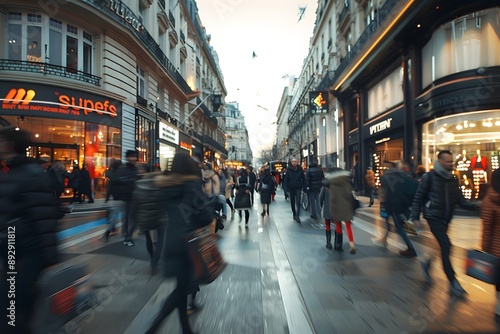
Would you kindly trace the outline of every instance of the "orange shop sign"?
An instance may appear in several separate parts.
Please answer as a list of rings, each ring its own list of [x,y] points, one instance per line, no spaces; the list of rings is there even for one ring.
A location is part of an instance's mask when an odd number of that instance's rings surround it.
[[[121,102],[116,100],[107,98],[93,94],[84,93],[79,91],[41,85],[27,84],[16,84],[0,82],[0,101],[2,114],[64,118],[88,121],[110,125],[120,126],[121,121],[118,116],[121,112]]]

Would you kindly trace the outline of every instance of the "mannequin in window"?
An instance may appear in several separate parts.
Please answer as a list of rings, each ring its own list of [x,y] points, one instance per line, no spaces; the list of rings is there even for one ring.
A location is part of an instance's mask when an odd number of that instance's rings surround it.
[[[485,156],[481,156],[481,153],[479,149],[475,152],[477,152],[477,156],[472,157],[471,162],[471,168],[473,169],[477,169],[486,170],[487,166],[487,159]]]
[[[461,154],[460,154],[457,156],[456,167],[457,170],[462,172],[468,170],[470,165],[470,161],[467,160],[466,150],[464,149]]]

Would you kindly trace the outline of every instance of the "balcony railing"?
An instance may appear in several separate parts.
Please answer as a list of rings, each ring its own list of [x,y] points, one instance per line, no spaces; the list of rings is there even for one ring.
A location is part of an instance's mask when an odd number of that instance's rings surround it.
[[[47,63],[13,60],[5,59],[0,59],[0,71],[15,71],[37,73],[44,75],[51,75],[68,78],[93,84],[99,87],[101,78],[97,76],[88,73],[65,67],[48,63]]]
[[[146,108],[148,107],[147,102],[148,101],[139,95],[137,95],[137,104]]]
[[[160,63],[162,65],[166,72],[170,74],[174,81],[178,83],[182,90],[187,94],[192,94],[194,93],[182,76],[161,49],[159,45],[144,27],[140,22],[138,17],[122,2],[118,0],[114,0],[106,3],[103,6],[103,0],[80,0],[92,6],[98,10],[104,13],[110,18],[120,24],[138,37],[152,54]]]
[[[214,139],[207,135],[204,135],[203,142],[203,144],[207,144],[218,150],[222,153],[227,156],[227,151],[224,147],[223,145],[222,145]]]
[[[172,25],[175,29],[176,22],[175,24],[175,18],[171,11],[169,9],[169,19],[172,24]]]

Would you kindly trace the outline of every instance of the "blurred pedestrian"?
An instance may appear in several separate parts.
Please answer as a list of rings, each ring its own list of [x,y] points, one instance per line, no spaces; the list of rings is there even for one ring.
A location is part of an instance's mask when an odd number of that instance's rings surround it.
[[[275,188],[275,179],[271,174],[269,168],[264,168],[258,182],[257,189],[260,195],[260,199],[262,206],[262,211],[261,216],[269,215],[269,206],[272,200],[272,193]]]
[[[404,222],[410,219],[410,209],[416,192],[418,187],[418,183],[407,171],[408,164],[399,161],[396,166],[387,170],[381,178],[381,186],[380,193],[381,205],[389,216],[393,218],[394,224],[397,232],[401,237],[407,246],[407,250],[402,250],[398,253],[403,256],[413,257],[417,256],[416,251],[403,226]],[[387,239],[388,229],[383,236],[375,242],[387,245]]]
[[[351,254],[355,254],[356,250],[354,241],[354,237],[352,229],[352,221],[354,213],[353,198],[353,191],[352,176],[350,172],[337,167],[332,168],[332,172],[326,174],[325,177],[324,184],[328,186],[330,200],[329,205],[331,217],[335,224],[336,233],[334,243],[334,249],[338,251],[343,251],[342,244],[343,244],[342,221],[346,222],[345,223],[348,236]]]
[[[119,221],[121,213],[125,212],[124,202],[118,198],[122,198],[120,193],[119,195],[114,187],[114,176],[116,172],[123,164],[121,160],[117,159],[112,159],[111,164],[106,172],[106,175],[109,179],[107,185],[106,195],[105,199],[105,203],[108,203],[109,199],[113,196],[113,202],[109,204],[108,209],[108,226],[103,235],[104,241],[108,241],[110,233],[114,231],[116,223]]]
[[[239,171],[237,180],[235,188],[236,190],[235,203],[241,198],[247,196],[251,196],[251,189],[252,185],[251,185],[248,173],[245,168],[241,168]],[[250,214],[249,209],[245,208],[244,210],[245,214],[245,227],[248,228],[249,216]],[[238,211],[240,223],[242,219],[242,211],[240,208]],[[250,207],[253,205],[250,199]]]
[[[487,253],[500,257],[500,169],[496,169],[492,174],[491,179],[491,185],[482,201],[481,216],[483,228],[482,233],[482,250]],[[496,284],[496,292],[497,302],[495,312],[496,320],[500,320],[500,267],[499,269]]]
[[[319,216],[321,216],[321,206],[318,204],[319,194],[323,185],[322,186],[322,181],[324,178],[324,173],[322,169],[318,164],[316,158],[311,159],[309,167],[306,172],[305,178],[307,190],[307,193],[309,197],[310,206],[311,218],[315,219]]]
[[[420,182],[424,174],[427,172],[425,167],[422,165],[418,165],[416,168],[415,172],[415,176],[418,182]]]
[[[247,172],[247,173],[249,180],[249,186],[251,198],[251,203],[252,207],[254,203],[254,193],[256,188],[257,176],[255,172],[254,173],[254,168],[251,166],[249,166]]]
[[[92,194],[92,182],[89,171],[88,172],[86,164],[82,164],[82,168],[80,171],[80,183],[79,190],[80,202],[85,202],[85,196],[89,197],[88,198],[88,203],[94,203],[94,200]]]
[[[326,249],[332,249],[331,238],[331,222],[332,218],[329,205],[330,199],[329,192],[327,186],[322,185],[319,196],[318,201],[319,205],[322,209],[322,216],[324,220],[325,224],[326,240]],[[333,167],[329,167],[327,172],[331,172]]]
[[[135,183],[140,177],[137,167],[138,155],[137,151],[133,150],[128,150],[126,153],[126,163],[122,165],[113,173],[113,177],[109,181],[113,183],[112,189],[113,189],[113,199],[124,201],[125,210],[125,216],[122,225],[122,234],[125,237],[123,243],[124,245],[131,246],[135,245],[132,239],[132,236],[136,227],[135,221],[131,218],[132,212],[131,213],[132,207],[131,203],[134,189],[135,189]]]
[[[222,171],[224,175],[226,180],[224,192],[226,204],[228,205],[231,210],[231,219],[234,219],[234,215],[235,211],[234,207],[231,201],[232,191],[233,193],[234,182],[232,176],[230,176],[227,170],[228,169],[222,169]]]
[[[371,168],[372,167],[368,167],[365,177],[365,179],[369,200],[369,207],[372,207],[374,203],[374,199],[375,181],[375,174]]]
[[[299,223],[300,223],[300,213],[302,204],[301,199],[302,191],[306,191],[305,175],[303,169],[298,163],[297,159],[293,158],[291,161],[291,164],[287,170],[285,178],[286,187],[289,193],[291,209],[293,214],[293,219]]]
[[[198,165],[188,154],[178,153],[174,157],[171,171],[156,178],[155,184],[163,189],[163,202],[161,203],[169,222],[166,226],[164,245],[163,249],[164,273],[165,277],[175,277],[177,282],[176,287],[165,300],[158,313],[146,333],[155,333],[165,318],[176,308],[178,312],[183,334],[193,333],[190,326],[187,315],[187,298],[193,275],[193,267],[186,238],[186,234],[198,227],[208,225],[215,217],[204,210],[199,201],[204,202],[206,197],[201,190],[202,184]]]
[[[413,201],[411,213],[411,218],[415,226],[419,226],[420,213],[423,207],[423,216],[428,222],[430,228],[440,247],[443,267],[445,273],[450,283],[450,294],[457,297],[462,297],[466,292],[456,279],[456,275],[451,263],[450,258],[451,249],[452,245],[447,233],[449,225],[453,217],[455,207],[456,203],[466,210],[477,210],[477,205],[465,199],[459,186],[459,181],[452,172],[454,168],[454,159],[451,151],[443,150],[438,153],[438,160],[435,162],[433,170],[423,176]],[[428,257],[422,263],[422,268],[427,282],[432,283],[429,271],[432,258]]]
[[[81,176],[80,169],[78,164],[77,164],[73,166],[71,173],[67,173],[66,176],[69,180],[68,185],[72,189],[73,193],[73,197],[70,201],[70,205],[71,204],[76,200],[80,203],[82,203],[82,200],[80,192]]]
[[[288,192],[286,186],[285,179],[287,171],[287,168],[285,167],[282,169],[280,181],[281,184],[280,184],[284,192],[285,200],[287,200],[289,196],[288,197]]]
[[[30,133],[10,127],[0,129],[0,160],[1,164],[0,179],[0,256],[2,263],[0,267],[0,306],[1,312],[0,333],[11,333],[28,334],[33,332],[32,322],[36,303],[39,296],[38,282],[42,272],[46,268],[57,263],[58,255],[56,234],[58,221],[63,215],[54,196],[51,181],[40,165],[35,163],[26,156],[27,149],[31,144],[31,137]]]
[[[225,194],[226,184],[226,175],[223,170],[223,168],[218,168],[217,172],[219,179],[219,184],[220,188],[219,195],[219,200],[222,206],[222,214],[221,218],[225,220],[226,218],[227,220],[227,206]]]

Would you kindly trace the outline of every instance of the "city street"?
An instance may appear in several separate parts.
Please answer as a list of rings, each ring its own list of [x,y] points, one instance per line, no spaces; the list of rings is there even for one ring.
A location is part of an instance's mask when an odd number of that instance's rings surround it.
[[[197,299],[203,308],[189,317],[195,332],[207,334],[216,333],[404,333],[496,333],[499,329],[494,320],[495,288],[467,276],[463,269],[465,250],[479,245],[480,219],[468,217],[454,219],[451,238],[455,245],[453,261],[460,282],[469,293],[465,301],[450,298],[440,261],[434,261],[431,273],[435,282],[432,287],[425,286],[418,259],[400,257],[397,252],[402,246],[400,239],[391,232],[388,249],[374,245],[371,240],[383,226],[378,214],[378,202],[372,209],[365,206],[359,211],[354,221],[354,231],[357,248],[356,255],[349,254],[347,240],[343,239],[345,252],[339,253],[325,249],[324,225],[322,220],[309,218],[309,212],[301,212],[302,223],[298,224],[292,220],[288,201],[285,201],[280,190],[271,206],[271,216],[260,217],[258,195],[250,218],[249,228],[245,229],[238,216],[226,222],[224,231],[220,231],[220,248],[229,266],[214,283],[202,287]],[[64,327],[61,333],[143,333],[165,297],[173,288],[173,280],[162,281],[160,276],[150,276],[148,255],[146,251],[144,237],[139,234],[135,247],[124,247],[121,237],[113,236],[107,244],[94,235],[86,241],[62,249],[66,261],[87,263],[93,274],[93,282],[100,287],[101,305],[93,308]],[[420,236],[412,236],[419,255],[434,251],[437,245],[425,227]],[[181,333],[178,317],[175,312],[165,320],[160,333]]]

